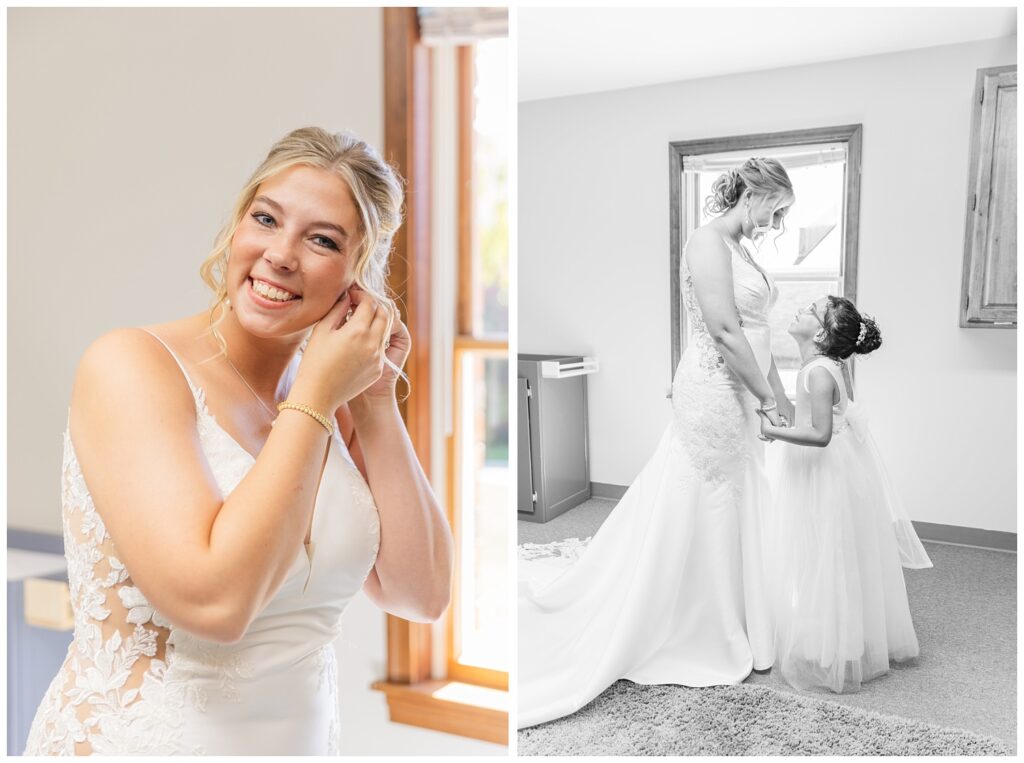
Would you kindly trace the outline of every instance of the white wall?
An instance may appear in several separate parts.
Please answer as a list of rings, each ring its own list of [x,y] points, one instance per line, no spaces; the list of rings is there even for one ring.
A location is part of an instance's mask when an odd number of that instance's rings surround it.
[[[383,143],[383,74],[381,9],[20,9],[8,10],[8,443],[8,526],[60,534],[60,445],[74,370],[82,350],[98,335],[114,327],[160,322],[200,311],[210,296],[197,271],[244,181],[276,140],[295,127],[310,125],[351,129],[375,145]],[[345,614],[343,634],[338,643],[344,751],[383,754],[505,754],[506,748],[387,722],[384,696],[366,687],[384,674],[384,615],[360,595]]]
[[[826,63],[525,103],[519,106],[519,352],[591,354],[601,361],[601,371],[589,378],[591,480],[627,486],[646,462],[669,418],[669,405],[664,396],[670,375],[669,198],[668,145],[670,141],[863,123],[863,144],[858,303],[879,320],[886,345],[858,366],[859,390],[871,406],[873,431],[914,520],[1016,532],[1016,331],[958,328],[970,122],[976,69],[1016,63],[1016,37]]]

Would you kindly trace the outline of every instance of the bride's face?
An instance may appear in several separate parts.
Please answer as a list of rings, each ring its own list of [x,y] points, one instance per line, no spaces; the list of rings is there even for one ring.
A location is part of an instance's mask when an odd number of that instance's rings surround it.
[[[238,320],[250,333],[263,337],[287,336],[304,331],[325,315],[352,283],[353,254],[360,241],[358,210],[346,183],[331,172],[306,165],[298,165],[278,173],[260,184],[231,241],[226,281],[228,295]]]
[[[828,302],[827,297],[823,297],[797,311],[788,329],[788,333],[799,341],[812,337],[820,330],[824,328],[824,318]]]
[[[768,196],[750,193],[746,201],[749,215],[745,215],[742,225],[742,233],[750,238],[755,228],[767,228],[771,230],[780,229],[787,214],[794,201],[792,195],[781,193]]]

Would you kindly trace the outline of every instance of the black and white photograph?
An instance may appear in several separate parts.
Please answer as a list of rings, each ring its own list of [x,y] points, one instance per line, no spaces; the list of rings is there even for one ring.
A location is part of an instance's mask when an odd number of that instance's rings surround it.
[[[508,434],[508,279],[509,45],[507,8],[383,7],[23,7],[7,9],[8,189],[7,755],[166,755],[507,756],[512,636]]]
[[[517,754],[522,755],[1015,755],[1017,751],[1016,8],[533,8],[518,9],[517,308]]]

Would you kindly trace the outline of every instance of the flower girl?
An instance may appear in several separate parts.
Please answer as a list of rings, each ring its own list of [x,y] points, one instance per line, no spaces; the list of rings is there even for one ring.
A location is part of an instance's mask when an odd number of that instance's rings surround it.
[[[822,298],[798,312],[788,331],[798,343],[803,364],[796,380],[796,420],[792,428],[773,426],[762,413],[762,438],[787,442],[777,469],[774,539],[770,537],[776,626],[776,665],[789,683],[799,688],[825,687],[835,692],[858,691],[862,682],[888,672],[890,659],[900,661],[917,657],[919,649],[910,614],[901,566],[919,568],[932,566],[892,486],[868,428],[861,403],[856,402],[845,360],[854,353],[867,354],[881,346],[881,335],[873,319],[861,315],[850,300],[831,296]]]

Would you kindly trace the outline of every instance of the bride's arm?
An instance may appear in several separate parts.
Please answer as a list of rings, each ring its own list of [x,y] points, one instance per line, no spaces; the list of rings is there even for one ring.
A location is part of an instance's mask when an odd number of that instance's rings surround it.
[[[791,425],[795,422],[795,406],[789,399],[781,380],[775,361],[774,355],[772,355],[770,370],[768,376],[768,382],[774,393],[780,415],[785,417],[787,421]]]
[[[761,372],[749,343],[740,325],[735,304],[730,254],[726,245],[714,231],[699,228],[692,236],[686,250],[687,266],[692,276],[695,294],[707,329],[725,362],[752,394],[765,405],[775,401],[775,396],[768,381]],[[772,411],[773,421],[777,422],[777,415]]]
[[[379,510],[381,525],[381,544],[377,559],[362,589],[376,605],[388,612],[412,621],[435,621],[442,615],[449,603],[452,573],[453,541],[447,520],[440,508],[416,455],[394,398],[380,400],[364,395],[349,402],[347,412],[339,412],[339,419],[350,416],[353,429],[349,446],[353,460],[364,474]]]

